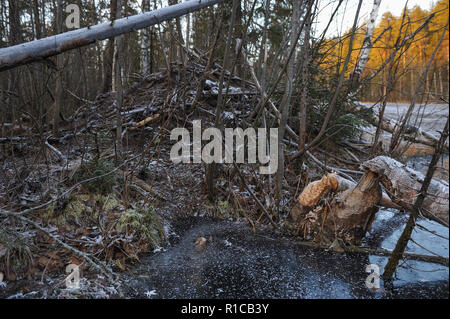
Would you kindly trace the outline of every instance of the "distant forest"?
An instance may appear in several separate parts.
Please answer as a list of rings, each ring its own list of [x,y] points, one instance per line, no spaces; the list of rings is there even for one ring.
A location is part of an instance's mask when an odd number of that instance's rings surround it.
[[[376,101],[386,93],[389,74],[393,77],[392,81],[393,87],[388,100],[409,102],[413,97],[420,78],[438,42],[443,29],[446,25],[449,14],[449,6],[447,0],[440,0],[429,10],[424,10],[417,6],[407,10],[400,16],[395,16],[388,12],[383,13],[381,21],[375,28],[373,34],[373,46],[363,75],[368,77],[361,95],[361,99],[367,101]],[[444,94],[448,97],[449,87],[449,38],[447,32],[435,56],[430,69],[426,77],[422,93],[424,100],[429,102],[437,99]],[[348,49],[351,29],[343,38],[328,39],[327,45],[320,50],[325,55],[322,66],[324,70],[331,74],[338,74],[343,64],[343,55]],[[356,64],[360,54],[360,49],[363,44],[366,27],[364,24],[355,35],[354,51],[351,56],[351,64]],[[378,71],[393,53],[398,50],[391,67]],[[414,39],[400,49],[401,42],[412,34]],[[430,20],[416,34],[416,30],[428,19]],[[349,74],[353,68],[348,68]]]
[[[62,115],[69,116],[82,102],[79,98],[92,101],[99,94],[109,92],[112,87],[114,44],[112,39],[65,53],[61,59],[59,68],[55,57],[43,63],[23,67],[0,76],[0,99],[6,111],[1,114],[0,122],[11,122],[11,105],[31,114],[36,118],[44,119],[51,105],[61,98]],[[405,15],[397,17],[388,12],[384,13],[381,21],[375,28],[372,39],[373,44],[367,64],[362,75],[363,81],[357,98],[363,101],[377,101],[387,94],[387,101],[410,101],[447,21],[449,14],[448,1],[440,0],[429,11],[416,7],[406,10]],[[166,67],[168,61],[184,60],[184,45],[197,52],[204,53],[211,49],[219,26],[222,31],[218,37],[214,55],[218,63],[222,63],[227,38],[226,31],[231,21],[232,1],[226,1],[216,7],[210,7],[169,23],[165,23],[127,34],[123,36],[123,57],[122,80],[125,88],[137,81],[141,74],[152,73]],[[117,18],[130,16],[180,2],[176,0],[163,1],[137,0],[76,0],[71,1],[55,0],[22,0],[14,1],[0,0],[0,48],[22,43],[68,31],[65,21],[68,14],[64,11],[68,4],[77,4],[80,9],[80,27],[86,27]],[[273,80],[273,74],[279,71],[284,51],[288,48],[293,1],[242,0],[237,4],[235,38],[245,37],[245,48],[262,83]],[[321,90],[333,91],[343,67],[352,33],[352,29],[341,36],[330,38],[326,29],[324,34],[310,34],[311,51],[309,55],[310,97],[321,99]],[[448,96],[449,84],[449,44],[447,31],[427,74],[419,96],[426,101],[439,101],[441,96]],[[367,24],[363,23],[356,31],[350,60],[345,72],[349,77],[360,56]],[[296,54],[293,97],[301,95],[303,54]],[[242,58],[237,59],[235,69],[237,75],[250,80],[250,75],[245,69]],[[311,10],[312,25],[318,17],[319,8],[316,3]],[[336,1],[336,10],[342,13],[345,8],[345,1]],[[305,41],[305,32],[312,33],[311,28],[305,28],[299,42]],[[56,83],[60,83],[62,90],[57,90]],[[59,75],[62,82],[56,81]],[[335,17],[330,17],[330,24]]]

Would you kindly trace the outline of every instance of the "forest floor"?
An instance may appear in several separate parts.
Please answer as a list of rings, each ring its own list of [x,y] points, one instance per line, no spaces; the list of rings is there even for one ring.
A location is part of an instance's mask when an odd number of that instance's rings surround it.
[[[0,179],[0,206],[4,211],[25,213],[27,217],[42,229],[11,216],[0,219],[0,271],[6,275],[0,285],[0,298],[106,298],[110,297],[149,298],[197,297],[322,298],[334,297],[353,298],[422,296],[448,297],[448,269],[418,289],[408,285],[390,296],[372,294],[363,286],[368,256],[350,256],[289,245],[296,240],[291,234],[273,230],[265,216],[239,177],[234,165],[222,165],[217,177],[217,201],[209,201],[204,181],[205,164],[174,164],[170,159],[170,150],[175,141],[170,140],[170,131],[176,127],[186,127],[192,133],[192,121],[201,119],[203,128],[213,126],[220,68],[212,70],[206,83],[204,95],[194,111],[191,107],[203,65],[193,63],[187,67],[173,64],[169,86],[167,72],[158,72],[137,80],[125,93],[123,116],[123,141],[125,164],[114,170],[117,161],[114,142],[116,121],[114,93],[101,95],[94,101],[81,101],[78,109],[62,128],[58,137],[40,134],[32,128],[32,123],[24,124],[20,135],[3,137]],[[285,183],[281,210],[277,212],[274,207],[272,177],[258,174],[257,165],[241,165],[240,169],[248,186],[280,224],[286,221],[300,190],[308,183],[327,173],[312,161],[306,161],[302,167],[288,161],[286,166]],[[252,111],[257,94],[255,86],[236,77],[231,79],[223,117],[225,127],[246,127],[245,117]],[[314,156],[327,165],[357,171],[361,162],[368,158],[369,142],[349,141],[312,150]],[[96,257],[95,262],[105,261],[110,269],[119,276],[115,282],[108,281],[107,273],[100,273],[75,253],[56,244],[56,239]],[[378,248],[383,242],[375,238],[387,238],[405,222],[406,215],[382,213],[379,221],[387,217],[396,227],[390,228],[381,223],[371,239]],[[70,264],[81,265],[81,289],[66,289],[66,267]],[[427,152],[419,148],[411,154],[427,163]],[[448,181],[448,156],[446,168],[437,173]],[[96,176],[96,180],[84,183],[86,179]]]

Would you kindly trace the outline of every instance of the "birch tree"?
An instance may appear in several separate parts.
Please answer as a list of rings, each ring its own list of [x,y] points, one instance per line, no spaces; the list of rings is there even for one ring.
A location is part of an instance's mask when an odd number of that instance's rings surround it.
[[[380,8],[381,0],[374,0],[372,9],[370,15],[369,19],[366,24],[366,31],[362,46],[361,53],[360,57],[356,65],[353,73],[351,77],[351,88],[354,89],[359,87],[360,78],[363,71],[369,59],[369,54],[373,44],[371,40],[372,38],[379,9]]]

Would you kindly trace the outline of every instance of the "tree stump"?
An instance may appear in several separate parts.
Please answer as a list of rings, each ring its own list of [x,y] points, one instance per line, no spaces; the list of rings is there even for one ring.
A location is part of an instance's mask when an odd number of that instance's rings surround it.
[[[329,174],[320,180],[308,184],[300,195],[290,214],[295,226],[297,234],[307,239],[311,239],[321,244],[335,246],[335,242],[348,245],[360,245],[362,239],[368,230],[380,205],[392,208],[409,210],[418,194],[423,178],[422,174],[411,169],[391,158],[384,156],[380,156],[365,162],[362,166],[365,170],[364,175],[357,184],[347,180],[335,174]],[[449,195],[448,186],[437,180],[433,180],[421,210],[424,217],[430,218],[448,226],[448,201]],[[384,186],[387,193],[383,193],[380,184]]]

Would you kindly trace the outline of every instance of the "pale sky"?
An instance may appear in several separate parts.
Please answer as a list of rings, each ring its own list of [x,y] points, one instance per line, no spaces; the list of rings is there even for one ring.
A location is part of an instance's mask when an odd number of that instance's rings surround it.
[[[345,0],[334,19],[327,32],[327,36],[342,34],[351,28],[353,24],[354,18],[359,0]],[[319,36],[325,28],[332,13],[337,6],[338,0],[318,0],[320,10],[315,27],[317,36]],[[400,16],[407,0],[381,0],[381,5],[378,13],[377,24],[381,19],[383,13],[390,11],[395,16]],[[373,5],[373,0],[363,0],[358,21],[358,25],[360,25],[368,19]],[[408,8],[411,8],[417,5],[426,10],[430,9],[436,1],[430,0],[408,0]],[[167,5],[167,0],[163,0],[163,6]],[[142,0],[138,0],[139,6]],[[181,0],[184,2],[187,0]]]
[[[327,36],[337,35],[343,33],[352,27],[359,0],[346,0],[341,6],[333,22],[328,29]],[[318,16],[316,27],[317,35],[319,35],[325,28],[332,13],[336,7],[338,2],[337,0],[319,0],[319,4],[320,12]],[[381,0],[381,5],[378,13],[377,24],[381,19],[383,13],[390,11],[395,16],[400,16],[407,0]],[[368,20],[373,4],[373,0],[364,0],[360,12],[359,21],[359,25]],[[430,9],[435,2],[431,0],[408,0],[408,8],[411,8],[417,5],[426,10]]]

